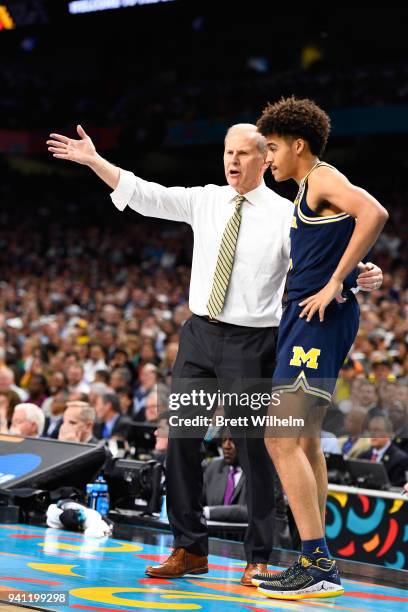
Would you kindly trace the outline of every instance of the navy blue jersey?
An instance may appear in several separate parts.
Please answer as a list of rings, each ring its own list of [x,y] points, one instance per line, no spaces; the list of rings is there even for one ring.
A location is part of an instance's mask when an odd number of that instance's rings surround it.
[[[290,233],[291,243],[291,259],[287,285],[288,293],[288,300],[298,300],[312,295],[321,289],[327,284],[334,272],[349,242],[355,227],[355,219],[347,213],[342,213],[326,216],[320,216],[309,208],[307,202],[307,196],[308,178],[312,170],[321,165],[330,166],[320,161],[306,176],[300,183],[299,190],[295,203],[295,210]],[[357,271],[353,271],[343,282],[344,290],[355,286]]]

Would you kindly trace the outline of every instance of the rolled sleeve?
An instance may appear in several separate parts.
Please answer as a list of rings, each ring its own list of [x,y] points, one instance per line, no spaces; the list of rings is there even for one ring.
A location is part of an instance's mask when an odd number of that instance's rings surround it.
[[[121,211],[123,211],[129,203],[135,191],[136,185],[136,179],[135,175],[131,172],[126,170],[120,169],[120,173],[119,182],[115,190],[110,194],[113,204]]]

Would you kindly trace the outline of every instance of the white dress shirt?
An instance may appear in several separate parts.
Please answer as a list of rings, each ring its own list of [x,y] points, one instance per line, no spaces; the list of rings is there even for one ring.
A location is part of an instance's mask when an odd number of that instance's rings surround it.
[[[232,324],[253,327],[265,327],[278,326],[281,318],[281,303],[289,261],[290,244],[289,233],[294,210],[293,203],[272,191],[262,182],[257,188],[246,194],[241,210],[242,217],[235,254],[233,268],[223,309],[216,319]],[[203,187],[165,187],[139,178],[129,171],[121,170],[119,184],[111,195],[113,203],[121,212],[127,205],[141,215],[189,223],[194,231],[194,241],[189,302],[190,311],[198,315],[208,315],[206,305],[210,295],[220,245],[225,226],[235,210],[234,197],[239,194],[230,186],[207,185]]]

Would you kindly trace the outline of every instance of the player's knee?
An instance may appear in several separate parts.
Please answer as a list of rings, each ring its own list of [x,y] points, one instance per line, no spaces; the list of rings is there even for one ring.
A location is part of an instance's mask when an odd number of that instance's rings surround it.
[[[265,436],[265,444],[268,451],[273,460],[274,459],[277,460],[288,455],[288,454],[297,444],[296,440],[291,438],[275,437],[271,437]]]
[[[300,440],[300,444],[307,457],[311,459],[315,458],[322,454],[320,439],[319,436],[315,438],[303,438]]]

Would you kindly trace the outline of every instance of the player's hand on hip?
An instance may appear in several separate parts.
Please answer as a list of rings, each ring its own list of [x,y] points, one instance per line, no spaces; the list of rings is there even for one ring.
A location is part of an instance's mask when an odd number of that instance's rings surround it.
[[[301,318],[306,318],[306,322],[310,322],[315,313],[318,313],[320,321],[321,323],[324,319],[325,309],[332,300],[340,296],[343,288],[343,284],[332,277],[325,287],[316,294],[307,298],[298,304],[299,306],[304,307],[299,316]]]
[[[77,132],[81,139],[71,139],[66,136],[54,133],[50,133],[50,140],[47,141],[48,150],[57,158],[76,162],[80,164],[88,165],[97,156],[95,147],[91,139],[79,124],[77,127]]]
[[[366,291],[368,292],[379,289],[381,287],[383,280],[383,274],[381,268],[370,262],[366,263],[367,264],[360,263],[358,267],[359,267],[360,273],[357,279],[358,286],[362,291]]]

